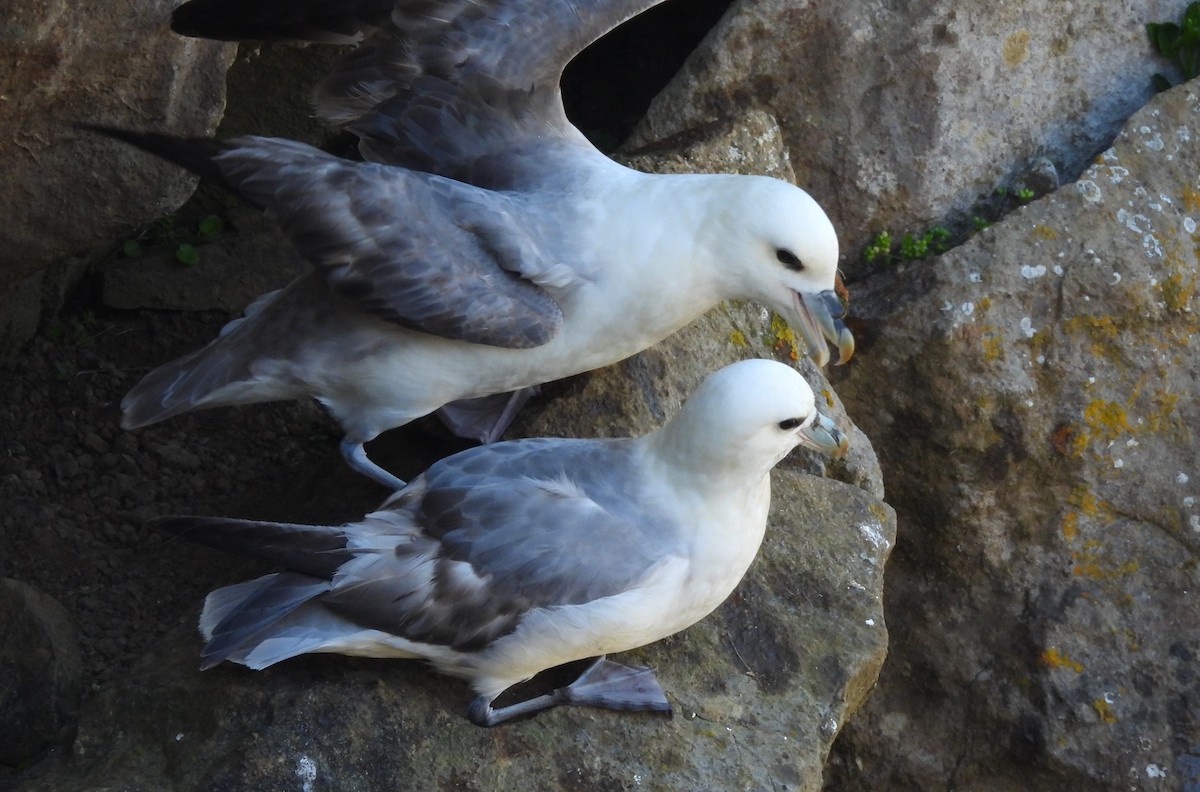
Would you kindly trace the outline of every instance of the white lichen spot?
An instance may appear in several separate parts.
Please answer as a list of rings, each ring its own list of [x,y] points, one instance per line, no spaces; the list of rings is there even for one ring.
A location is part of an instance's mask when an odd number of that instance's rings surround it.
[[[1036,332],[1032,325],[1032,320],[1028,317],[1022,317],[1019,324],[1022,331],[1026,338],[1030,338],[1034,336]]]
[[[1194,218],[1188,216],[1183,219],[1182,225],[1185,231],[1189,234],[1194,234],[1197,228],[1197,224]]]
[[[1200,533],[1200,515],[1191,515],[1189,519],[1189,525],[1192,531],[1196,533]]]
[[[303,792],[312,792],[317,775],[317,770],[315,761],[310,757],[302,753],[297,759],[295,775],[300,779]]]
[[[1096,380],[1094,376],[1089,376],[1087,380],[1088,384],[1091,385],[1095,384]]]
[[[861,536],[876,549],[884,549],[888,548],[890,544],[887,538],[883,534],[879,527],[870,523],[858,525],[858,529]]]
[[[874,619],[866,619],[864,623],[865,623],[866,626],[873,626],[876,624],[875,623]]]
[[[1151,763],[1146,766],[1145,771],[1148,778],[1166,778],[1168,775],[1167,771],[1156,764]]]
[[[1099,203],[1102,199],[1102,192],[1095,182],[1090,180],[1078,180],[1075,185],[1077,191],[1084,200],[1090,203]]]
[[[1036,358],[1036,362],[1040,365],[1046,363],[1046,359],[1043,354],[1039,354]]]
[[[975,307],[972,302],[964,302],[960,308],[961,312],[965,315],[969,316],[974,313]]]
[[[1117,272],[1112,272],[1113,278],[1109,285],[1119,285],[1121,281],[1121,275]]]
[[[968,274],[968,278],[969,282],[974,283],[978,283],[982,282],[982,277],[980,273],[976,272],[972,272]]]
[[[948,300],[943,303],[942,310],[944,312],[950,312],[954,310],[954,305]]]
[[[1118,184],[1122,183],[1125,177],[1129,175],[1128,169],[1118,166],[1110,166],[1108,173],[1109,179],[1112,184]]]
[[[1131,448],[1136,447],[1140,445],[1137,439],[1132,437],[1126,440],[1126,446]]]
[[[636,786],[640,786],[642,782],[642,778],[640,774],[633,774],[633,781]]]
[[[1118,458],[1114,460],[1113,465],[1114,469],[1120,469],[1124,467],[1124,463],[1123,459]]]
[[[1060,276],[1064,274],[1064,270],[1062,266],[1058,265],[1055,265],[1052,270],[1055,275]]]
[[[1022,265],[1021,270],[1022,277],[1026,279],[1034,279],[1039,278],[1045,275],[1048,269],[1043,265]]]
[[[182,733],[177,733],[174,738],[176,742],[180,742],[184,738],[184,734]]]
[[[1190,142],[1191,138],[1190,131],[1187,126],[1181,126],[1176,129],[1175,134],[1176,140],[1182,143]]]
[[[1184,472],[1180,471],[1176,477],[1176,482],[1181,485],[1187,484],[1189,480],[1189,476]]]

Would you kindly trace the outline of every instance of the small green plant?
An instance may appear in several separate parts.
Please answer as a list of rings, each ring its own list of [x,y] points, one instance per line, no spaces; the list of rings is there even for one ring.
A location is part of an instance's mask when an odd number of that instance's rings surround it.
[[[874,239],[864,250],[864,258],[869,263],[879,260],[885,263],[917,260],[933,254],[941,253],[948,249],[951,235],[949,230],[941,226],[936,226],[919,235],[906,234],[901,238],[898,249],[893,251],[893,240],[890,232],[886,230],[879,232]]]
[[[993,223],[986,218],[975,214],[972,218],[972,224],[975,231],[981,231],[989,227]]]
[[[864,253],[865,260],[869,263],[874,262],[878,257],[886,261],[890,257],[892,243],[890,234],[886,229],[878,233],[870,244],[865,248]]]
[[[1016,195],[1019,200],[1024,203],[1032,200],[1035,194],[1031,188],[1026,187],[1022,187],[1016,190]]]
[[[157,220],[135,238],[126,240],[121,247],[122,252],[126,257],[135,258],[144,254],[146,247],[172,247],[179,262],[188,265],[195,265],[201,260],[198,246],[213,241],[224,228],[224,221],[217,215],[208,215],[201,220],[194,232],[178,225],[174,217],[165,217]]]
[[[1189,4],[1184,11],[1179,25],[1171,22],[1148,23],[1145,27],[1153,47],[1158,53],[1177,67],[1182,74],[1184,82],[1200,76],[1200,0]],[[1152,76],[1152,84],[1157,91],[1163,91],[1171,87],[1172,83],[1160,72]]]

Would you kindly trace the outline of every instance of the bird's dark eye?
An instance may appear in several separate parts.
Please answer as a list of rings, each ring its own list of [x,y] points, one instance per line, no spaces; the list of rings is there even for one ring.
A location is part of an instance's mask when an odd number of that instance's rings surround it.
[[[805,269],[804,265],[795,254],[785,248],[780,248],[776,250],[776,258],[788,268],[797,271],[802,271]]]
[[[802,422],[802,418],[790,418],[779,422],[778,427],[782,430],[789,431],[799,426]]]

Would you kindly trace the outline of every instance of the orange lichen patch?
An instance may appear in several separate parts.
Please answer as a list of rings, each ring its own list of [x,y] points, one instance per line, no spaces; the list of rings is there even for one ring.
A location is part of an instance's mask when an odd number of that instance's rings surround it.
[[[1050,434],[1049,439],[1052,448],[1058,455],[1066,457],[1080,457],[1086,445],[1087,440],[1086,436],[1074,422],[1064,421],[1056,425]]]
[[[1078,522],[1079,514],[1074,511],[1068,511],[1064,516],[1061,525],[1061,530],[1065,539],[1069,541],[1074,540],[1078,535]]]
[[[1084,669],[1081,663],[1073,660],[1063,652],[1056,647],[1048,647],[1043,651],[1039,657],[1040,662],[1044,665],[1050,668],[1067,668],[1081,674]]]
[[[737,346],[744,347],[748,345],[748,344],[745,334],[739,329],[734,328],[729,335],[729,339],[731,343]]]
[[[1195,211],[1200,210],[1200,190],[1189,185],[1185,185],[1182,190],[1181,199],[1181,204],[1186,211]]]
[[[1197,276],[1193,273],[1190,278],[1186,278],[1182,272],[1174,272],[1164,279],[1160,285],[1163,301],[1168,310],[1177,313],[1186,311],[1196,292],[1197,286]]]
[[[1000,333],[985,329],[982,335],[983,357],[983,361],[992,362],[999,360],[1003,357],[1004,349],[1004,344],[1003,339]]]
[[[1117,718],[1110,704],[1104,698],[1098,698],[1092,701],[1093,708],[1097,713],[1101,721],[1108,724],[1115,723]]]
[[[1072,552],[1071,557],[1074,562],[1072,568],[1072,574],[1094,580],[1107,580],[1127,576],[1134,573],[1140,568],[1140,564],[1133,560],[1114,565],[1105,559],[1101,550],[1100,543],[1093,539],[1085,542],[1082,549]]]
[[[1114,439],[1123,432],[1134,431],[1129,423],[1125,408],[1118,403],[1101,399],[1094,399],[1084,407],[1084,421],[1094,434],[1102,439],[1109,440]]]
[[[1077,508],[1080,513],[1089,518],[1104,517],[1107,521],[1111,516],[1112,509],[1109,504],[1088,491],[1086,487],[1078,486],[1072,492],[1068,498],[1068,502]]]
[[[832,392],[827,389],[821,389],[820,392],[821,397],[824,399],[825,403],[828,408],[833,408],[835,404],[833,399]]]
[[[1112,353],[1120,332],[1115,320],[1110,316],[1079,315],[1070,318],[1064,322],[1064,328],[1073,335],[1085,334],[1091,342],[1090,350],[1093,355],[1100,356]]]
[[[1151,397],[1153,408],[1146,416],[1146,421],[1150,431],[1158,432],[1165,428],[1168,422],[1174,415],[1179,398],[1177,394],[1159,389],[1154,392]]]
[[[1056,230],[1046,225],[1039,224],[1034,226],[1032,233],[1037,238],[1048,241],[1056,239],[1058,235]]]
[[[789,359],[794,361],[798,360],[800,354],[797,345],[797,338],[795,333],[789,325],[778,315],[772,313],[771,322],[771,331],[775,337],[774,347],[775,351],[787,351]]]

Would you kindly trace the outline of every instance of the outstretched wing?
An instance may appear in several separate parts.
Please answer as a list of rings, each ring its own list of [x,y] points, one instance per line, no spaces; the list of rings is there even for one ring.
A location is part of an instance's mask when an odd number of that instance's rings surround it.
[[[88,127],[143,148],[220,182],[272,213],[298,250],[324,275],[335,293],[392,322],[447,338],[510,348],[532,348],[550,341],[564,321],[560,306],[544,287],[569,290],[577,278],[569,263],[578,258],[563,246],[562,236],[544,231],[569,224],[571,219],[527,211],[519,196],[498,193],[437,176],[384,165],[346,161],[300,142],[247,136],[226,142],[179,139],[164,135]]]
[[[346,40],[375,29],[365,42],[348,56],[317,90],[318,113],[329,121],[348,126],[361,137],[364,157],[463,178],[474,162],[541,140],[566,140],[576,145],[588,145],[564,115],[558,83],[565,65],[584,48],[616,26],[663,0],[396,0],[390,4],[365,0],[347,3],[332,0],[192,0],[176,10],[173,25],[179,33],[212,38],[294,38],[317,41]]]

